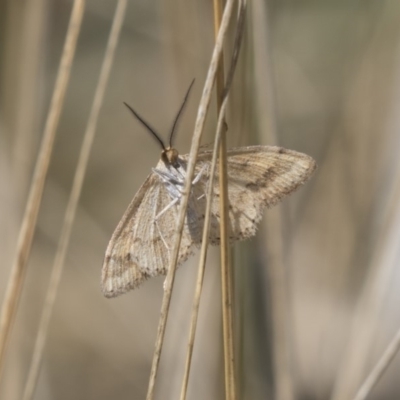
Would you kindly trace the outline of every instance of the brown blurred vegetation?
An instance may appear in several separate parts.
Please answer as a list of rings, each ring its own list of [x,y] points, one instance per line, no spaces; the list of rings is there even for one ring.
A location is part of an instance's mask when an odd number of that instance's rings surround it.
[[[353,394],[399,327],[400,245],[400,112],[400,2],[383,1],[267,1],[249,1],[245,38],[233,87],[228,119],[230,145],[277,144],[312,155],[320,165],[316,175],[297,193],[267,213],[257,238],[234,247],[235,260],[240,393],[243,399],[273,399],[274,387],[271,334],[274,330],[271,295],[275,279],[268,271],[276,249],[269,249],[279,236],[282,240],[281,257],[289,307],[284,310],[288,329],[283,333],[290,346],[290,369],[295,399],[345,399],[340,393]],[[49,333],[35,399],[141,399],[145,397],[163,289],[163,278],[149,280],[138,290],[111,301],[102,297],[99,287],[101,265],[108,239],[136,190],[158,160],[160,149],[121,103],[127,101],[162,134],[167,134],[190,80],[197,79],[175,141],[182,154],[188,152],[196,111],[213,46],[212,10],[210,2],[164,2],[149,0],[130,2],[102,110]],[[20,2],[0,1],[0,253],[0,294],[4,293],[16,245],[16,240],[64,40],[72,2],[64,0]],[[116,3],[92,0],[88,2],[45,191],[26,279],[0,388],[1,399],[19,399],[24,386],[44,296],[83,135]],[[218,249],[211,249],[189,387],[189,399],[222,399],[223,390]],[[178,270],[157,388],[157,399],[173,399],[180,391],[197,257]],[[400,360],[398,356],[372,393],[370,399],[400,399]],[[204,142],[210,142],[215,128],[215,107],[211,107]]]

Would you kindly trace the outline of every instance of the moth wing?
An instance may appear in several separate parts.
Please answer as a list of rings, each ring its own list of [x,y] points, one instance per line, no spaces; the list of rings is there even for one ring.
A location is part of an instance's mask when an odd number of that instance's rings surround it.
[[[170,261],[176,224],[177,207],[171,207],[155,221],[155,217],[170,204],[172,200],[164,185],[156,173],[151,173],[137,192],[114,232],[107,248],[102,271],[102,292],[107,297],[115,297],[137,287],[147,278],[166,274]],[[189,231],[185,228],[182,237],[178,261],[178,265],[186,260],[190,254],[193,243]]]
[[[229,203],[230,241],[242,240],[255,235],[257,227],[261,219],[265,207],[272,207],[307,181],[316,168],[316,163],[310,156],[295,151],[273,146],[250,146],[227,150],[228,193]],[[212,214],[210,234],[210,240],[212,244],[219,244],[220,240],[219,223],[220,218],[219,207],[219,195],[218,172],[217,170],[214,186],[214,200],[212,206]],[[209,162],[212,152],[205,152],[199,155],[198,164]],[[210,176],[204,175],[203,180],[208,180]]]

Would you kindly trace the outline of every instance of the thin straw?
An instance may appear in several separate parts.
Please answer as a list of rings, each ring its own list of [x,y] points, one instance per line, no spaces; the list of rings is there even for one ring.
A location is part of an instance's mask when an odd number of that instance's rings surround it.
[[[201,137],[204,126],[205,119],[211,98],[211,93],[216,74],[219,59],[222,49],[223,42],[225,37],[233,9],[233,0],[228,0],[226,4],[219,33],[214,48],[201,100],[199,105],[188,163],[186,179],[179,209],[174,247],[172,253],[171,261],[165,283],[165,288],[156,340],[147,396],[146,400],[152,400],[154,396],[155,382],[159,364],[171,297],[179,251],[183,227],[185,219],[191,184],[193,177],[197,156],[200,146]]]
[[[35,228],[52,151],[55,137],[68,83],[85,6],[85,0],[74,0],[72,11],[54,90],[46,123],[43,137],[34,173],[31,187],[18,239],[15,261],[12,266],[0,315],[0,374],[3,369],[7,344],[20,297]]]
[[[30,367],[23,397],[23,400],[28,400],[32,399],[36,386],[39,373],[50,320],[64,265],[73,223],[83,184],[85,174],[96,129],[99,115],[104,96],[105,91],[111,69],[115,51],[124,18],[127,0],[119,0],[117,4],[106,50],[87,126],[85,133],[77,166],[62,229],[48,288],[39,326]]]

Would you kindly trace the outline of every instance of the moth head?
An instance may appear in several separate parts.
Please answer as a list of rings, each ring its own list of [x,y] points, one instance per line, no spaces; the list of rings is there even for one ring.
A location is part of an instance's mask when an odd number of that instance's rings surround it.
[[[175,148],[169,147],[167,148],[162,150],[161,154],[161,158],[166,165],[171,165],[176,168],[180,167],[179,166],[178,159],[179,154],[177,150]]]

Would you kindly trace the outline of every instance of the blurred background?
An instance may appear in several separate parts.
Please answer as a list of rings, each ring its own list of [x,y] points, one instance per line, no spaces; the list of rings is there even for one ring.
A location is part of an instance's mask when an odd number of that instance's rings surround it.
[[[257,237],[233,247],[237,301],[236,317],[239,390],[243,399],[351,399],[400,326],[400,269],[400,154],[400,2],[367,0],[364,1],[256,0],[249,2],[244,39],[227,117],[229,145],[276,144],[310,154],[320,167],[308,183],[280,205],[266,212]],[[145,399],[163,291],[163,277],[147,281],[141,288],[115,299],[105,299],[100,292],[100,273],[106,246],[126,207],[161,155],[158,145],[123,106],[125,100],[166,138],[191,79],[197,78],[174,144],[183,155],[189,150],[196,113],[213,47],[213,18],[211,1],[130,1],[128,7],[103,105],[50,327],[34,399]],[[3,298],[16,248],[18,234],[69,21],[72,0],[2,1],[0,7],[0,292]],[[0,399],[20,399],[25,384],[39,320],[80,149],[116,4],[112,1],[89,0],[87,4],[43,198],[29,264],[0,387]],[[220,277],[218,248],[210,249],[189,387],[189,399],[223,399]],[[156,390],[156,399],[176,399],[180,390],[198,256],[193,257],[178,270]],[[400,356],[396,359],[370,395],[370,399],[400,399]],[[203,141],[208,144],[214,136],[216,117],[215,102],[211,104]],[[286,369],[279,384],[276,379],[277,350],[282,349]],[[224,57],[230,56],[234,23]]]

